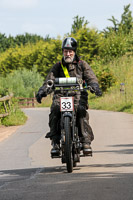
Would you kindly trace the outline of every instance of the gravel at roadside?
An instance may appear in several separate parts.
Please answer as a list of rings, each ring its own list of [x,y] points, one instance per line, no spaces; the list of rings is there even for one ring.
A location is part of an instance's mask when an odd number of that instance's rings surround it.
[[[0,142],[7,138],[14,133],[15,133],[19,126],[9,126],[11,127],[0,126]]]

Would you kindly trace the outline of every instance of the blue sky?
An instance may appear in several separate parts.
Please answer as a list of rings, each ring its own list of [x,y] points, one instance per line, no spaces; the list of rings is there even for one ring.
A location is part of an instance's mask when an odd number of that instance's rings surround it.
[[[70,33],[72,24],[73,22],[73,18],[78,15],[80,17],[85,17],[85,20],[89,21],[89,27],[91,28],[95,27],[99,30],[102,30],[108,26],[113,24],[107,20],[113,16],[120,21],[121,15],[124,10],[124,6],[131,4],[130,10],[132,10],[132,16],[133,14],[133,0],[64,0],[21,0],[0,0],[0,33],[5,33],[8,37],[10,33],[10,35],[15,36],[19,34],[23,34],[26,32],[33,34],[37,34],[43,36],[50,35],[50,37],[54,37],[56,38],[59,34],[62,38],[66,33]]]

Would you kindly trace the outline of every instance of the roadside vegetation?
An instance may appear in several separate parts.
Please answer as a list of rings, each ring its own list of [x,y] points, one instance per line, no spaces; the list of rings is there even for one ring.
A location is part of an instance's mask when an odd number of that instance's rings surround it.
[[[16,97],[15,99],[14,97],[10,99],[10,105],[9,102],[7,103],[4,102],[6,106],[6,113],[8,113],[10,114],[5,117],[0,117],[0,125],[11,126],[23,125],[27,120],[27,117],[22,110],[18,107],[18,103],[16,99]],[[0,114],[4,114],[5,112],[4,105],[3,107],[3,102],[0,102]]]
[[[63,37],[72,36],[77,40],[78,44],[77,54],[84,60],[86,60],[91,66],[98,78],[99,83],[103,93],[102,97],[98,98],[93,94],[89,94],[89,100],[90,108],[126,112],[133,113],[133,93],[132,95],[133,87],[133,19],[130,5],[124,6],[124,10],[121,16],[121,20],[119,21],[113,16],[109,20],[112,22],[112,26],[106,28],[102,31],[93,28],[89,28],[89,22],[83,17],[75,16],[70,33],[68,33]],[[12,92],[15,97],[33,97],[45,79],[51,67],[62,58],[61,44],[62,42],[60,36],[56,38],[50,38],[48,34],[45,38],[27,33],[24,35],[19,35],[15,37],[10,36],[6,38],[5,34],[0,33],[0,97],[4,96]],[[22,111],[17,108],[13,114],[1,120],[2,124],[6,125],[17,124],[16,117],[17,120],[22,119],[23,123],[24,123],[26,119]],[[42,104],[37,106],[50,106],[52,97],[48,97],[44,99]],[[0,114],[2,111],[4,105],[0,104]]]
[[[116,80],[114,84],[109,88],[108,88],[106,92],[104,92],[102,97],[98,98],[91,94],[89,96],[89,100],[90,108],[94,109],[98,109],[123,112],[132,113],[133,115],[133,55],[127,54],[125,54],[125,55],[112,61],[108,65],[112,70],[113,74],[115,74],[115,78]]]
[[[10,115],[1,119],[0,125],[9,126],[17,126],[25,124],[26,120],[27,122],[27,116],[23,113],[25,112],[21,111],[18,107],[18,109],[14,111],[11,111]]]

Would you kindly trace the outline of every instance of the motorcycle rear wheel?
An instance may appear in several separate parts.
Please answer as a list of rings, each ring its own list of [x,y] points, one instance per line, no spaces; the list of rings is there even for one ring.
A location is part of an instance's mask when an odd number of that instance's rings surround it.
[[[72,147],[72,141],[71,132],[70,117],[65,117],[64,122],[65,138],[65,155],[66,165],[68,173],[71,173],[73,170],[73,162]]]

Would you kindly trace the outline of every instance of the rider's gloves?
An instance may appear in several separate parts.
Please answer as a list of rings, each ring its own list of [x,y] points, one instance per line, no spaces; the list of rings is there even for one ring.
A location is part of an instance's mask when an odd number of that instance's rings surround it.
[[[47,91],[41,88],[40,88],[36,96],[36,99],[38,103],[42,103],[41,102],[42,97],[46,97],[47,95]]]
[[[99,87],[98,83],[92,83],[90,84],[91,88],[90,90],[92,94],[93,93],[94,93],[98,96],[102,96],[102,92],[100,88]]]

